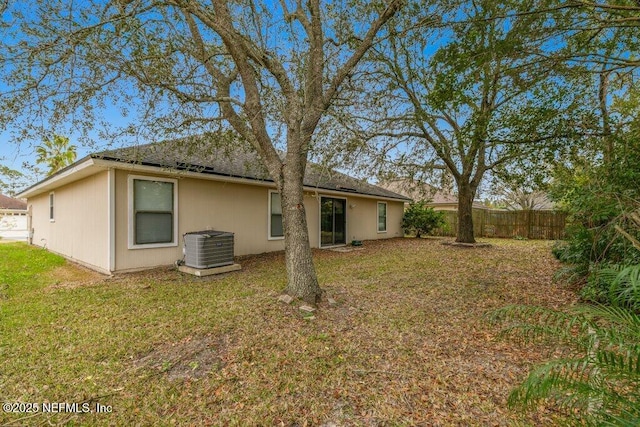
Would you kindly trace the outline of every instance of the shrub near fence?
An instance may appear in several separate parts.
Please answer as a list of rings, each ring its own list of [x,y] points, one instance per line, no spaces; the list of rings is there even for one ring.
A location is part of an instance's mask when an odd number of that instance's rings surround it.
[[[522,238],[555,240],[564,238],[567,214],[561,212],[549,210],[521,210],[515,211],[480,209],[473,209],[474,235],[478,237]],[[435,231],[434,235],[447,236],[456,236],[458,216],[457,211],[443,211],[446,225]]]

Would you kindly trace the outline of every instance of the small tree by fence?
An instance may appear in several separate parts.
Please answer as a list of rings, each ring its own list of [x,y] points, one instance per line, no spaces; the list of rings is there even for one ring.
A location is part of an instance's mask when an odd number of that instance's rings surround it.
[[[474,235],[478,237],[522,238],[555,240],[564,238],[567,214],[561,212],[548,210],[521,210],[513,211],[478,209],[473,209]],[[458,215],[457,211],[443,211],[446,225],[434,231],[434,235],[447,236],[455,236],[457,227]]]

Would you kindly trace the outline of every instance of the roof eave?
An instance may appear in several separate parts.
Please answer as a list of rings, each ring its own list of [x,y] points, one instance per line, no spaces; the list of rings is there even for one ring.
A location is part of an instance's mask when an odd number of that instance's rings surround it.
[[[94,161],[89,155],[55,174],[50,176],[26,189],[15,196],[18,198],[24,198],[28,199],[43,193],[91,175],[95,174],[100,169],[97,169]]]
[[[226,175],[207,172],[199,172],[172,168],[168,166],[158,165],[144,164],[107,159],[94,158],[95,165],[104,168],[114,168],[131,171],[151,173],[176,174],[185,177],[218,181],[263,186],[273,188],[275,185],[272,179],[264,179]],[[377,195],[361,192],[342,191],[320,186],[304,185],[304,190],[326,194],[353,195],[360,197],[375,198],[381,200],[387,200],[405,202],[412,201],[407,198]]]
[[[328,195],[353,196],[378,200],[383,201],[393,201],[405,203],[413,201],[407,198],[401,197],[397,197],[378,195],[367,193],[361,192],[343,191],[327,188],[316,186],[318,187],[310,186],[304,186],[304,191],[312,191],[322,195],[326,194]]]
[[[176,174],[185,177],[213,180],[271,187],[275,185],[272,180],[246,177],[241,177],[218,174],[173,169],[168,166],[135,163],[101,158],[94,155],[90,155],[59,172],[47,178],[24,190],[15,197],[30,198],[91,175],[101,170],[110,168],[149,173]],[[304,190],[326,194],[332,194],[347,195],[384,200],[407,202],[412,200],[402,197],[385,196],[361,192],[343,191],[317,186],[304,185]]]

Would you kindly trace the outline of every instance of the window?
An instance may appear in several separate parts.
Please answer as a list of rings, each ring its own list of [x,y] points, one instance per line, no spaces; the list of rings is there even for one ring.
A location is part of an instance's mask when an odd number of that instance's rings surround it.
[[[53,192],[49,194],[49,218],[51,222],[55,221],[54,210],[54,201],[55,197]]]
[[[282,211],[281,202],[281,198],[280,194],[276,192],[270,191],[269,194],[269,239],[280,239],[284,237],[283,226]]]
[[[147,248],[151,245],[157,247],[177,245],[176,214],[176,181],[167,179],[145,179],[141,177],[135,177],[129,176],[130,221],[129,234],[130,248],[143,245]]]
[[[386,232],[387,230],[387,203],[385,202],[379,202],[377,203],[378,217],[378,232]]]

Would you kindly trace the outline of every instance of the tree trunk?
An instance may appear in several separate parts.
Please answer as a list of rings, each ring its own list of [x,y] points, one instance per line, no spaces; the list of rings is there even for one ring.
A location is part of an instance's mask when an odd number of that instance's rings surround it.
[[[284,179],[280,190],[281,196],[285,244],[285,258],[288,282],[284,292],[293,297],[301,299],[309,303],[314,304],[318,302],[322,292],[317,279],[310,246],[308,228],[305,208],[303,202],[303,172],[299,170],[289,171],[289,175]],[[293,169],[300,169],[298,166]]]
[[[463,243],[475,243],[473,217],[472,215],[473,211],[473,200],[475,196],[475,193],[469,184],[458,185],[458,226],[456,242]]]
[[[600,75],[599,92],[598,94],[600,110],[602,117],[602,125],[604,145],[603,150],[603,159],[605,166],[609,166],[613,163],[614,149],[614,145],[607,102],[609,91],[609,76],[611,72],[603,70]]]

